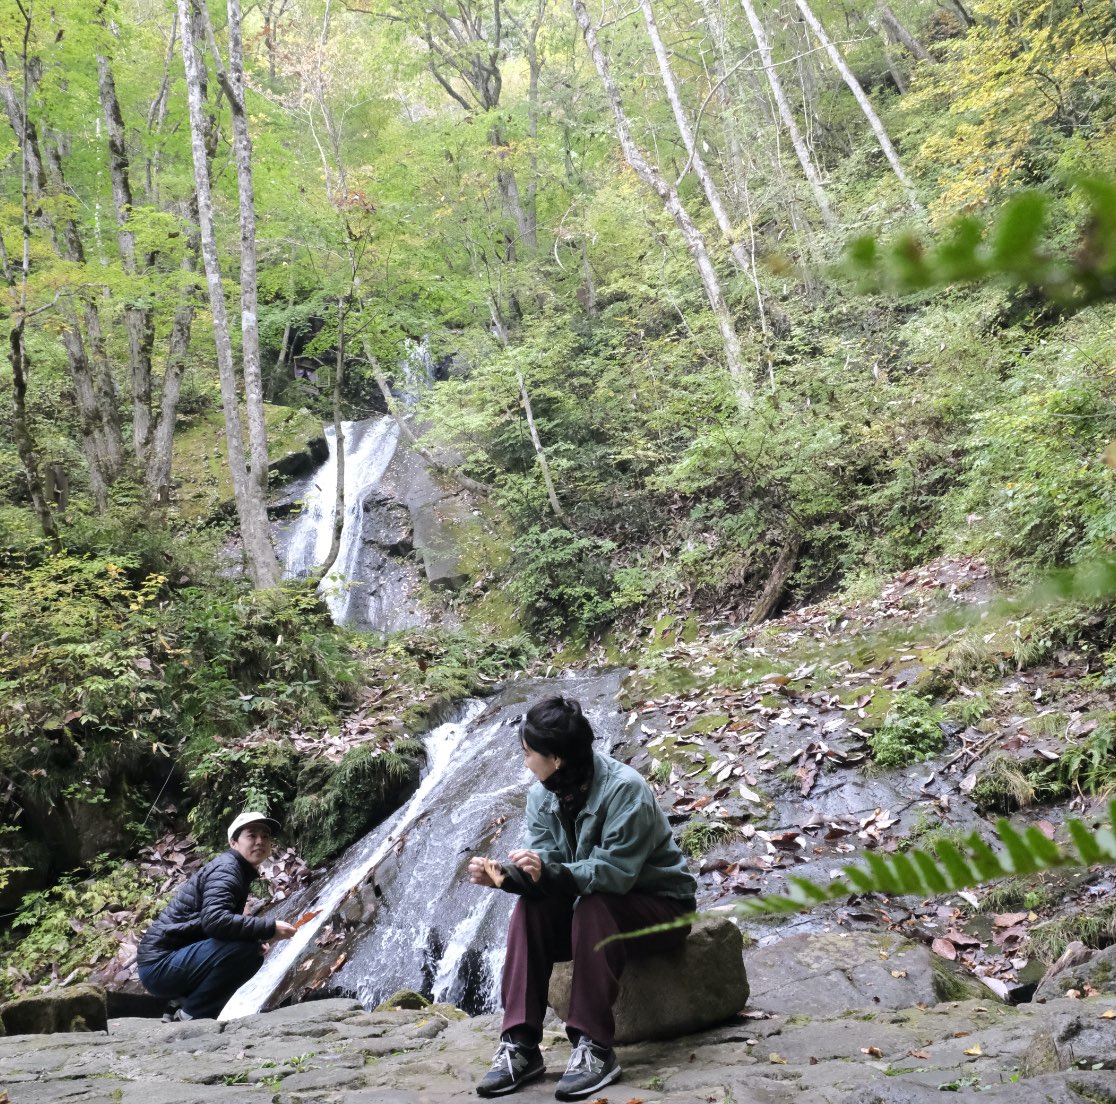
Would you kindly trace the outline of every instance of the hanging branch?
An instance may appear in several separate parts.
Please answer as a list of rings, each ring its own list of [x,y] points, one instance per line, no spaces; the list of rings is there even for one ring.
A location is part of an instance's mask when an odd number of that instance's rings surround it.
[[[332,393],[333,422],[334,426],[336,467],[335,494],[330,547],[325,560],[318,571],[323,578],[332,568],[338,558],[345,515],[345,442],[342,415],[342,394],[345,366],[345,298],[339,295],[337,302],[338,322],[337,351]]]

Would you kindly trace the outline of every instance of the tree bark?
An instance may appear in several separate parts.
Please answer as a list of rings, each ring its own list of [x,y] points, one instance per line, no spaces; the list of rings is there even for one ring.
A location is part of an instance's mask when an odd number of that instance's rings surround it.
[[[760,57],[779,115],[790,138],[801,168],[809,184],[826,226],[832,229],[836,227],[837,221],[830,206],[826,193],[794,117],[773,61],[773,57],[764,28],[757,15],[752,0],[741,0],[741,4],[752,30]]]
[[[519,388],[521,403],[524,409],[532,442],[539,464],[551,509],[560,522],[568,529],[573,531],[573,526],[559,502],[544,449],[535,422],[529,396],[522,373],[517,373],[517,380]]]
[[[737,239],[732,223],[715,183],[705,164],[697,145],[694,133],[682,104],[668,54],[659,31],[650,0],[640,0],[641,11],[651,40],[666,93],[691,166],[702,188],[718,226],[728,246],[734,262],[741,273],[747,273],[750,268],[749,257],[742,241]]]
[[[646,186],[656,193],[680,230],[687,248],[699,272],[711,310],[719,328],[728,369],[741,411],[749,409],[752,403],[752,394],[743,365],[741,345],[702,234],[683,205],[677,192],[649,162],[634,140],[619,94],[583,0],[572,0],[575,13],[613,113],[615,125],[625,158]]]
[[[134,233],[129,225],[133,202],[124,124],[109,58],[104,54],[97,54],[99,96],[106,125],[109,165],[117,227],[118,248],[125,273],[134,280],[140,275],[140,268],[149,269],[155,260],[149,255],[137,259]],[[151,355],[154,342],[153,311],[132,301],[125,304],[123,312],[129,347],[129,362],[132,384],[132,433],[135,458],[141,471],[146,465],[152,429],[152,370]]]
[[[913,210],[919,211],[923,209],[913,184],[904,169],[886,131],[866,94],[835,45],[831,41],[806,0],[796,0],[798,9],[856,99],[893,171],[903,187]]]
[[[114,394],[108,410],[100,401],[98,387],[77,316],[69,304],[61,304],[58,311],[62,322],[59,337],[67,356],[76,401],[79,430],[87,463],[91,491],[98,510],[107,510],[109,488],[119,473],[122,460],[122,449]],[[49,194],[50,185],[36,127],[16,94],[0,42],[0,93],[10,125],[23,154],[29,196],[38,203]],[[54,220],[41,204],[39,218],[51,237],[55,252],[61,259],[84,264],[84,255],[76,227],[70,219]]]
[[[280,568],[271,543],[263,494],[260,490],[259,469],[251,479],[247,470],[241,428],[238,388],[218,254],[206,148],[206,128],[201,97],[201,66],[193,33],[189,4],[195,2],[202,16],[207,16],[203,0],[177,0],[189,109],[191,143],[198,208],[201,249],[208,288],[223,403],[230,474],[249,576],[258,588],[277,586],[280,578]],[[261,473],[267,481],[266,459]]]
[[[749,616],[748,625],[755,625],[767,619],[776,608],[784,590],[788,579],[795,566],[800,545],[800,537],[793,533],[788,539],[777,560],[766,583]]]
[[[885,3],[879,2],[877,6],[882,22],[895,40],[905,46],[915,58],[932,63],[936,62],[934,58],[922,44],[907,28],[898,18],[890,7]]]

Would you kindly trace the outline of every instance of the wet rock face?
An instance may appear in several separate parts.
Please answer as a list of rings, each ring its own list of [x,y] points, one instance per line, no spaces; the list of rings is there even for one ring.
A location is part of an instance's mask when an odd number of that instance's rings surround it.
[[[713,917],[698,922],[679,951],[633,958],[626,964],[614,1010],[617,1044],[680,1037],[724,1021],[742,1009],[748,1001],[749,987],[742,956],[743,942],[740,931],[728,919]],[[570,1001],[571,963],[559,963],[554,967],[548,1001],[562,1020],[567,1015]]]
[[[58,1032],[107,1031],[107,1017],[105,993],[100,987],[91,985],[78,985],[62,988],[44,995],[27,997],[0,1006],[0,1019],[7,1035],[51,1034]]]
[[[750,952],[745,958],[751,983],[753,1007],[787,1015],[836,1015],[853,1010],[884,1010],[939,1003],[930,952],[925,947],[886,933],[851,932],[794,936]]]
[[[1111,994],[1116,993],[1116,944],[1101,950],[1092,950],[1077,941],[1070,944],[1063,956],[1054,964],[1043,978],[1035,993],[1035,999],[1042,1000],[1065,996],[1071,990],[1078,996],[1087,994],[1092,990],[1101,993]]]

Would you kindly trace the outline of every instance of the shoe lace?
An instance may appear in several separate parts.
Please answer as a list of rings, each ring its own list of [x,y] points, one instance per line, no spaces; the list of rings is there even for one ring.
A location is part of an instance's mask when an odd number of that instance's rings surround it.
[[[491,1064],[491,1070],[501,1072],[506,1071],[510,1074],[514,1073],[513,1061],[519,1049],[515,1044],[509,1041],[501,1041]]]
[[[588,1040],[582,1039],[577,1044],[572,1052],[566,1069],[567,1074],[593,1071],[594,1061],[600,1062],[594,1053]]]

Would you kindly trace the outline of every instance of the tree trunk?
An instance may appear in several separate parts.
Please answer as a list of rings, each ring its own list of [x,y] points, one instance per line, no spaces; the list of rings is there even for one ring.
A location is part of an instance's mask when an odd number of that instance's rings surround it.
[[[908,90],[909,84],[900,69],[891,51],[886,34],[881,34],[881,42],[887,67],[898,92],[904,95]]]
[[[260,491],[259,470],[250,480],[246,465],[240,418],[238,387],[218,253],[206,147],[206,127],[201,96],[201,68],[193,33],[189,7],[191,0],[177,0],[189,108],[191,143],[198,208],[201,249],[207,281],[223,403],[230,474],[249,576],[258,588],[277,586],[281,571],[270,539],[264,499]],[[205,0],[195,0],[203,16]],[[267,473],[266,462],[263,469],[264,481]]]
[[[829,39],[822,25],[812,11],[807,0],[796,0],[797,7],[856,99],[892,169],[904,188],[912,209],[919,212],[923,209],[913,184],[904,169],[886,131],[866,94],[835,45]]]
[[[63,304],[58,311],[62,322],[59,336],[67,357],[76,400],[79,431],[87,463],[91,489],[97,508],[102,512],[108,508],[108,490],[119,473],[122,454],[114,397],[111,410],[106,410],[98,400],[98,392],[79,322],[71,307]],[[35,126],[16,96],[2,47],[0,45],[0,91],[11,128],[23,153],[29,196],[39,204],[48,195],[49,185],[46,167]],[[40,205],[40,219],[51,236],[56,254],[65,260],[83,264],[84,258],[76,228],[69,219],[56,220],[48,214],[46,205]]]
[[[640,6],[652,43],[663,84],[691,166],[702,188],[718,226],[728,246],[734,262],[741,273],[747,273],[750,268],[749,257],[742,241],[738,240],[734,232],[731,220],[721,199],[720,194],[706,166],[696,143],[694,133],[684,110],[668,54],[659,31],[650,0],[640,0]]]
[[[934,63],[934,59],[927,49],[914,36],[898,18],[889,6],[885,3],[879,2],[877,6],[882,22],[895,40],[905,46],[913,56],[921,60]]]
[[[780,117],[788,133],[800,165],[813,193],[815,200],[826,226],[832,229],[836,227],[837,222],[818,174],[794,117],[775,66],[765,30],[756,13],[752,0],[741,0],[741,4],[750,24],[764,70]]]
[[[742,350],[718,278],[701,233],[682,203],[676,191],[648,161],[633,139],[620,97],[583,0],[573,0],[574,11],[609,102],[625,159],[647,187],[656,193],[680,230],[687,248],[696,265],[721,335],[727,366],[741,411],[749,409],[752,403],[751,391],[742,362]]]
[[[124,272],[134,280],[140,275],[134,234],[129,225],[133,203],[125,131],[110,62],[106,55],[97,54],[98,86],[108,139],[109,165],[117,227],[117,241]],[[132,382],[132,432],[135,455],[140,470],[145,468],[152,429],[152,375],[151,354],[154,341],[153,312],[133,302],[124,305],[124,317],[129,349],[129,363]],[[142,265],[145,270],[153,264],[153,256],[144,256]]]
[[[551,509],[560,522],[568,529],[573,531],[573,526],[562,508],[557,496],[547,460],[538,432],[522,372],[517,374],[521,402],[524,409],[533,445],[539,464]]]
[[[800,537],[793,533],[788,539],[768,578],[766,583],[749,616],[748,625],[755,625],[767,619],[776,608],[784,590],[788,579],[795,566],[800,545]]]
[[[331,531],[331,543],[325,560],[320,569],[320,576],[324,577],[333,567],[338,557],[345,517],[345,441],[342,414],[342,394],[345,364],[345,300],[340,296],[337,303],[338,321],[337,353],[332,393],[333,419],[335,434],[336,477],[334,506]]]

